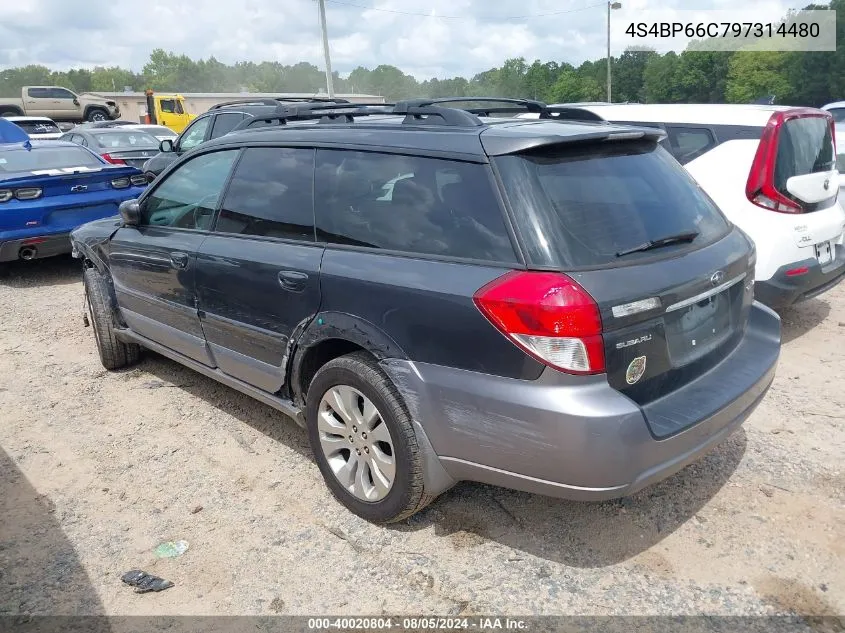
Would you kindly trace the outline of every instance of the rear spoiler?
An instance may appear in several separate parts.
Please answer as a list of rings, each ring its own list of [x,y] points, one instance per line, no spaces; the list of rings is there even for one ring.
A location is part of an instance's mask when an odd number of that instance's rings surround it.
[[[483,132],[480,138],[485,151],[488,156],[497,156],[521,153],[552,146],[562,146],[572,144],[614,142],[641,140],[659,142],[666,137],[666,131],[657,128],[626,126],[607,124],[601,124],[597,122],[596,129],[592,130],[588,128],[572,134],[549,134],[544,136],[513,138],[502,135],[489,134],[490,130]]]

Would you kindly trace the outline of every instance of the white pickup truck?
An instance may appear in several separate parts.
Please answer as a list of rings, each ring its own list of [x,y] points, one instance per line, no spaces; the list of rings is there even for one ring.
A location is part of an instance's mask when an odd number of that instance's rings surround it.
[[[0,116],[20,116],[24,115],[49,117],[55,121],[70,122],[113,120],[119,118],[120,112],[117,103],[94,94],[86,93],[78,95],[66,88],[55,86],[24,86],[21,91],[21,98],[12,98],[0,97]]]

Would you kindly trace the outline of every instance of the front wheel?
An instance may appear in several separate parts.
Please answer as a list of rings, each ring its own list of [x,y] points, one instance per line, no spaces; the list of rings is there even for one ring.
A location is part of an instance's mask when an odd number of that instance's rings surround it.
[[[140,356],[140,349],[138,345],[124,343],[116,338],[115,334],[114,321],[105,279],[95,268],[84,268],[83,278],[87,312],[94,335],[101,362],[104,368],[111,370],[117,369],[136,363]]]
[[[373,358],[362,351],[332,360],[318,371],[308,389],[306,415],[310,444],[322,476],[335,497],[350,511],[371,522],[386,523],[402,520],[425,507],[433,498],[424,492],[422,457],[411,420],[393,383],[381,372]]]
[[[108,120],[108,116],[106,112],[100,109],[94,109],[89,112],[87,119],[90,122],[102,122]]]

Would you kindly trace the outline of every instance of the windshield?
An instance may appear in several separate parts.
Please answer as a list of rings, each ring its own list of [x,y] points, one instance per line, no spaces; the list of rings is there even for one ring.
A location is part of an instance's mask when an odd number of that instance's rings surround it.
[[[158,140],[154,137],[146,132],[140,131],[134,131],[122,130],[98,134],[95,135],[95,139],[100,147],[112,149],[146,149],[157,148],[159,144]]]
[[[559,267],[594,267],[619,262],[619,254],[650,242],[681,234],[697,234],[693,239],[672,243],[657,251],[635,253],[625,257],[625,262],[662,253],[675,253],[709,243],[728,232],[729,224],[715,205],[671,156],[654,142],[616,142],[554,149],[529,154],[498,157],[495,161],[501,173],[507,194],[515,211],[514,216],[528,242],[529,255],[535,264]]]
[[[31,135],[44,134],[52,134],[61,133],[61,131],[57,124],[51,121],[14,121],[15,125],[16,125]]]
[[[103,163],[98,158],[82,147],[35,147],[31,150],[27,150],[21,147],[0,150],[0,173],[8,173],[29,172],[41,170],[83,167],[102,167]]]

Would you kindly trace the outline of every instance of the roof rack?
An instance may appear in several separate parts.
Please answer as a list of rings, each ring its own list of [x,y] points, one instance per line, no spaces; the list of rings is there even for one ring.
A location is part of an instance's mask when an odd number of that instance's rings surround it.
[[[246,119],[236,127],[237,131],[273,123],[285,126],[288,122],[312,120],[321,123],[352,123],[358,117],[377,115],[405,115],[402,124],[411,125],[438,125],[458,127],[478,127],[484,125],[479,117],[487,117],[495,113],[537,113],[540,119],[592,122],[605,121],[602,117],[578,106],[550,106],[537,100],[490,97],[449,97],[436,99],[419,99],[405,100],[395,103],[350,103],[346,101],[309,101],[277,102],[275,110],[271,113]],[[466,103],[467,108],[450,105]]]
[[[251,99],[247,98],[219,103],[210,107],[209,110],[213,110],[231,106],[242,105],[256,105],[277,106],[281,103],[291,102],[314,103],[349,103],[349,101],[344,99],[316,97],[304,97],[300,98],[294,97],[276,97],[272,98],[255,98]]]
[[[513,114],[525,112],[542,113],[547,107],[545,103],[534,100],[515,98],[485,97],[446,97],[433,99],[417,99],[398,102],[397,106],[405,106],[426,107],[452,103],[507,104],[496,107],[474,106],[459,109],[480,116],[488,117],[494,114]]]

